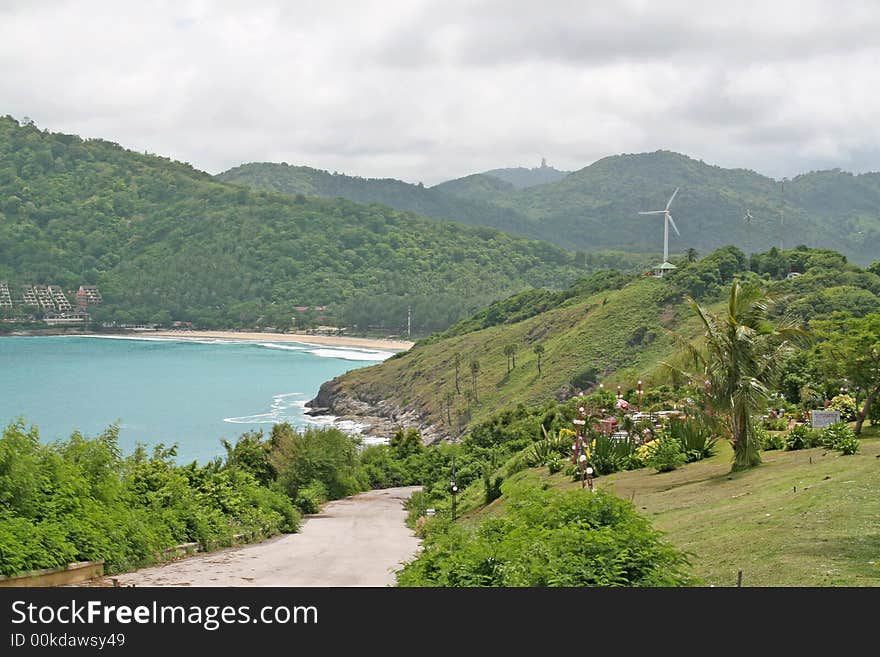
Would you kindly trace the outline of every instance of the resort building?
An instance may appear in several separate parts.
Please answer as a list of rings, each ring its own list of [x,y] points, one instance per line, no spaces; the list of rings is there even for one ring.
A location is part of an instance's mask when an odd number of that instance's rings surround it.
[[[89,314],[84,312],[77,311],[68,313],[54,314],[50,313],[45,316],[44,321],[47,325],[55,326],[60,325],[80,325],[88,322],[90,318]]]
[[[10,308],[13,306],[11,296],[8,285],[6,281],[0,281],[0,308],[6,307]]]
[[[57,310],[63,313],[64,312],[71,310],[72,307],[60,286],[54,285],[49,285],[48,290],[51,296],[53,302]]]
[[[83,309],[90,305],[98,305],[102,303],[102,296],[97,286],[85,286],[81,285],[76,293],[76,302],[77,308]]]
[[[46,311],[54,311],[55,309],[51,294],[47,286],[43,285],[37,285],[33,287],[35,295],[41,308]]]
[[[35,292],[33,286],[27,285],[22,288],[22,304],[32,306],[39,307],[39,301]]]

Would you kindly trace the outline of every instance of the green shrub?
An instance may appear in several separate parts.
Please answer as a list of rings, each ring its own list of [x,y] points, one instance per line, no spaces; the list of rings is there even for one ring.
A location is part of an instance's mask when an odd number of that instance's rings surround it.
[[[319,512],[322,504],[328,500],[327,492],[326,488],[322,482],[314,481],[298,490],[294,503],[297,508],[304,514],[315,514]]]
[[[667,423],[666,430],[667,435],[678,442],[686,458],[686,462],[692,462],[708,458],[715,454],[717,440],[711,428],[696,418],[690,418],[686,420],[672,419]]]
[[[830,408],[836,410],[840,411],[842,421],[848,422],[856,419],[858,411],[856,399],[852,395],[846,394],[841,394],[832,398],[830,402]]]
[[[788,420],[784,417],[780,417],[778,418],[765,418],[762,423],[763,428],[770,431],[785,431],[788,427]]]
[[[647,520],[636,513],[631,503],[600,490],[591,495],[580,490],[564,492],[531,488],[516,488],[508,492],[507,516],[485,519],[475,526],[448,525],[441,531],[428,532],[420,555],[397,573],[399,586],[463,587],[501,586],[505,587],[678,586],[691,583],[686,571],[687,560],[681,552],[665,544]]]
[[[854,454],[859,450],[860,444],[858,438],[846,422],[841,421],[830,425],[823,430],[820,439],[822,446],[839,451],[844,455],[850,455]]]
[[[815,447],[818,443],[817,435],[806,425],[801,424],[793,427],[785,437],[785,450],[791,451]]]
[[[501,497],[502,493],[501,488],[504,479],[500,475],[493,478],[488,469],[484,473],[483,479],[484,487],[484,504],[488,505],[495,500]]]
[[[202,542],[210,545],[229,544],[236,533],[267,535],[299,528],[300,516],[287,496],[263,485],[258,481],[259,468],[246,467],[255,451],[248,440],[225,464],[219,459],[200,467],[195,463],[184,466],[174,464],[176,449],[157,445],[150,456],[143,447],[136,448],[133,454],[123,460],[117,445],[118,432],[114,426],[94,439],[75,433],[68,439],[49,444],[40,443],[37,432],[18,423],[8,426],[0,437],[0,573],[9,575],[28,570],[57,567],[73,561],[104,559],[108,574],[154,562],[161,550],[183,542]]]
[[[645,461],[647,466],[653,468],[659,472],[666,472],[674,470],[686,462],[686,457],[678,440],[665,435],[655,441],[656,445],[650,451]]]
[[[759,426],[755,428],[755,438],[757,439],[761,449],[765,451],[780,450],[785,448],[786,444],[785,437],[780,433],[772,433],[763,427]]]
[[[618,440],[599,432],[593,435],[589,461],[598,475],[605,475],[625,469],[629,462],[630,457],[637,447],[632,439]]]
[[[867,418],[872,426],[880,425],[880,398],[876,398],[872,403],[869,409]]]

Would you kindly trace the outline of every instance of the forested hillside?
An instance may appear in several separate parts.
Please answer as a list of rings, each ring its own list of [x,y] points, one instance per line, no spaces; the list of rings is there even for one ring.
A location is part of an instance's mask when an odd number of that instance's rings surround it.
[[[131,152],[114,143],[46,132],[8,117],[0,119],[0,280],[8,280],[11,288],[26,284],[58,284],[68,291],[83,283],[99,284],[106,303],[92,316],[128,322],[186,320],[203,327],[256,326],[288,327],[294,306],[329,306],[326,320],[396,331],[405,326],[407,308],[412,306],[414,330],[421,332],[440,330],[487,303],[529,286],[563,286],[575,277],[574,254],[548,244],[512,237],[494,230],[428,219],[386,207],[361,205],[342,199],[331,200],[256,191],[223,183],[189,166],[165,158]]]
[[[704,254],[729,243],[750,254],[781,244],[788,250],[800,244],[837,250],[861,265],[880,259],[880,174],[853,175],[839,170],[808,173],[785,182],[784,197],[780,182],[746,169],[726,169],[668,151],[607,157],[587,167],[544,184],[534,184],[535,175],[546,169],[501,169],[448,181],[428,189],[391,180],[373,181],[278,165],[246,165],[221,175],[226,179],[261,188],[350,198],[415,210],[427,215],[494,227],[510,232],[548,241],[576,250],[620,250],[658,255],[662,252],[663,224],[657,216],[639,216],[638,211],[662,209],[675,187],[681,188],[672,209],[682,236],[670,235],[670,251],[683,254],[691,247]],[[749,223],[744,218],[747,209],[755,219]]]
[[[482,184],[483,174],[443,184],[442,189],[475,201],[482,200],[515,210],[542,227],[544,239],[582,249],[608,248],[660,252],[662,248],[662,223],[657,217],[637,215],[638,211],[662,209],[675,187],[681,188],[672,209],[682,237],[671,234],[670,251],[682,253],[691,247],[703,252],[731,243],[747,252],[762,251],[781,242],[786,249],[800,244],[835,249],[864,265],[880,258],[880,174],[870,173],[856,176],[839,170],[807,173],[786,182],[784,192],[779,182],[749,170],[720,168],[670,151],[650,153],[607,157],[554,183],[505,192]],[[750,224],[743,219],[747,208],[755,218]]]
[[[435,218],[450,219],[463,223],[484,226],[498,226],[519,234],[533,237],[537,234],[532,223],[513,209],[444,193],[439,190],[394,179],[374,179],[358,177],[301,166],[290,166],[285,163],[251,163],[239,166],[217,175],[218,180],[247,186],[255,189],[328,198],[343,198],[366,204],[381,204]],[[511,185],[492,178],[494,182],[510,190],[516,189]]]
[[[700,327],[684,300],[686,294],[709,306],[722,302],[724,290],[736,276],[760,280],[771,293],[779,296],[778,312],[790,314],[806,323],[842,311],[856,317],[880,310],[880,265],[864,271],[833,251],[801,248],[780,254],[776,249],[749,257],[734,247],[725,247],[694,263],[678,260],[679,269],[663,279],[603,271],[576,282],[569,290],[560,292],[532,290],[498,302],[436,336],[420,341],[414,348],[379,365],[350,372],[324,385],[314,405],[330,408],[340,414],[387,417],[420,426],[431,436],[459,436],[475,423],[521,404],[532,405],[592,388],[598,382],[632,391],[638,378],[655,385],[664,383],[670,372],[660,362],[675,358],[679,348],[676,335],[697,336]]]

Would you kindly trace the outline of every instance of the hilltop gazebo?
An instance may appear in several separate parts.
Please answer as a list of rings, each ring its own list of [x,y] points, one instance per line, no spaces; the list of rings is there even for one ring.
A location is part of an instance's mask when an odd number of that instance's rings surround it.
[[[664,263],[658,265],[653,268],[653,276],[658,278],[662,278],[666,272],[677,269],[677,267],[667,261],[662,262]]]

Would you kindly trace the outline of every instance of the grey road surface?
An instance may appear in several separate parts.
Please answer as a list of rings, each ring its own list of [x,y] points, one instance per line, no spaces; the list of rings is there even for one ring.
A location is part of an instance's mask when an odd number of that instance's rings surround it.
[[[299,533],[278,537],[261,543],[199,555],[117,576],[121,586],[241,586],[342,587],[395,585],[394,571],[416,554],[419,548],[419,541],[404,524],[403,503],[416,488],[405,487],[371,491],[326,504],[320,514],[308,517]]]

